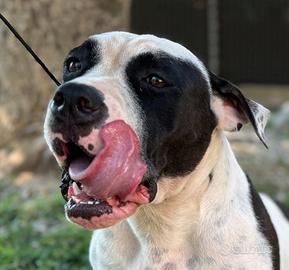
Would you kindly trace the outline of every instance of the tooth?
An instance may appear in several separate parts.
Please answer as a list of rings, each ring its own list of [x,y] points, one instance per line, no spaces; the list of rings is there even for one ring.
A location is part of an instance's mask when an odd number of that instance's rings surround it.
[[[73,182],[73,190],[76,196],[77,195],[81,193],[81,191],[76,182]]]
[[[96,205],[100,203],[99,201],[93,201],[93,204]]]
[[[80,201],[76,196],[72,196],[72,199],[76,202],[74,203],[79,203]]]
[[[95,202],[91,201],[86,202],[91,205],[94,204],[94,203]]]

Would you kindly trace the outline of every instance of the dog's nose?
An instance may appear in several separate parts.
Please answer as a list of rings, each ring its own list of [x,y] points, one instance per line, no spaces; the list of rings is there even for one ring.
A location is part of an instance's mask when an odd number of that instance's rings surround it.
[[[73,120],[77,124],[85,123],[88,122],[96,117],[100,110],[104,105],[103,101],[104,99],[103,94],[94,87],[82,84],[74,83],[66,83],[61,86],[56,92],[50,106],[52,112],[55,117],[62,121]]]

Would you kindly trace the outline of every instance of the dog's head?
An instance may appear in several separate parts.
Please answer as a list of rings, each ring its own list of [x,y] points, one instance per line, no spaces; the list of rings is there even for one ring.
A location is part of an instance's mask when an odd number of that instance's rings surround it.
[[[149,203],[156,196],[159,179],[172,178],[187,175],[193,171],[202,159],[210,143],[212,132],[216,129],[239,130],[245,122],[251,122],[259,138],[264,142],[264,129],[268,112],[264,107],[244,97],[237,87],[207,71],[199,59],[184,47],[171,41],[150,35],[138,35],[120,32],[112,32],[91,37],[80,46],[71,50],[64,62],[63,75],[63,83],[57,90],[49,105],[45,123],[45,136],[50,148],[64,172],[62,191],[67,199],[66,214],[70,220],[90,229],[110,226],[134,213],[139,205]]]

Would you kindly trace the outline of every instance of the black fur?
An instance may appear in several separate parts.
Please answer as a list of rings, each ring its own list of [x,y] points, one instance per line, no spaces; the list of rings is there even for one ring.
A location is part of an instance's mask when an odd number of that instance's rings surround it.
[[[96,41],[88,39],[81,45],[71,50],[65,60],[63,66],[63,81],[66,82],[82,75],[87,71],[99,63],[100,60],[99,47]],[[81,68],[79,71],[70,73],[68,69],[69,64],[71,61],[75,61],[75,60],[80,62],[81,66]]]
[[[280,270],[280,264],[279,245],[278,238],[276,232],[272,223],[269,215],[259,195],[255,189],[250,179],[247,174],[247,178],[250,186],[250,191],[252,204],[257,220],[259,227],[259,229],[264,236],[267,240],[272,249],[272,253],[273,269],[276,270]]]
[[[132,90],[139,104],[142,111],[143,120],[143,125],[145,133],[142,144],[145,157],[159,176],[168,176],[172,177],[185,175],[193,171],[202,158],[210,142],[212,132],[216,126],[217,122],[214,114],[210,108],[210,103],[209,84],[202,73],[193,63],[172,57],[162,51],[158,53],[147,53],[137,56],[128,63],[126,70],[126,75]],[[166,86],[161,88],[154,87],[147,82],[147,78],[151,75],[156,75],[166,81]]]

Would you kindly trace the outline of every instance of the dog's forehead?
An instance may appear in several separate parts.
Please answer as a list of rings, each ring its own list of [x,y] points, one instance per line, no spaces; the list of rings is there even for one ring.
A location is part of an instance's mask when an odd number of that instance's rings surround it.
[[[124,32],[109,32],[101,34],[92,36],[91,35],[90,39],[95,41],[100,44],[102,49],[109,49],[110,52],[119,52],[123,53],[123,50],[130,53],[130,56],[136,56],[136,55],[150,51],[150,52],[159,51],[165,51],[166,53],[178,58],[187,59],[187,60],[197,58],[189,51],[184,47],[179,44],[164,38],[160,38],[150,34],[140,35]]]
[[[160,38],[156,36],[148,34],[142,35],[135,34],[126,32],[108,32],[104,33],[95,35],[89,37],[89,40],[95,41],[98,45],[101,57],[107,60],[107,58],[113,59],[116,65],[118,65],[120,61],[125,61],[127,62],[131,59],[145,53],[158,53],[163,52],[175,59],[190,62],[194,65],[201,70],[205,77],[207,77],[207,73],[206,69],[201,61],[190,51],[180,44],[164,38]]]

